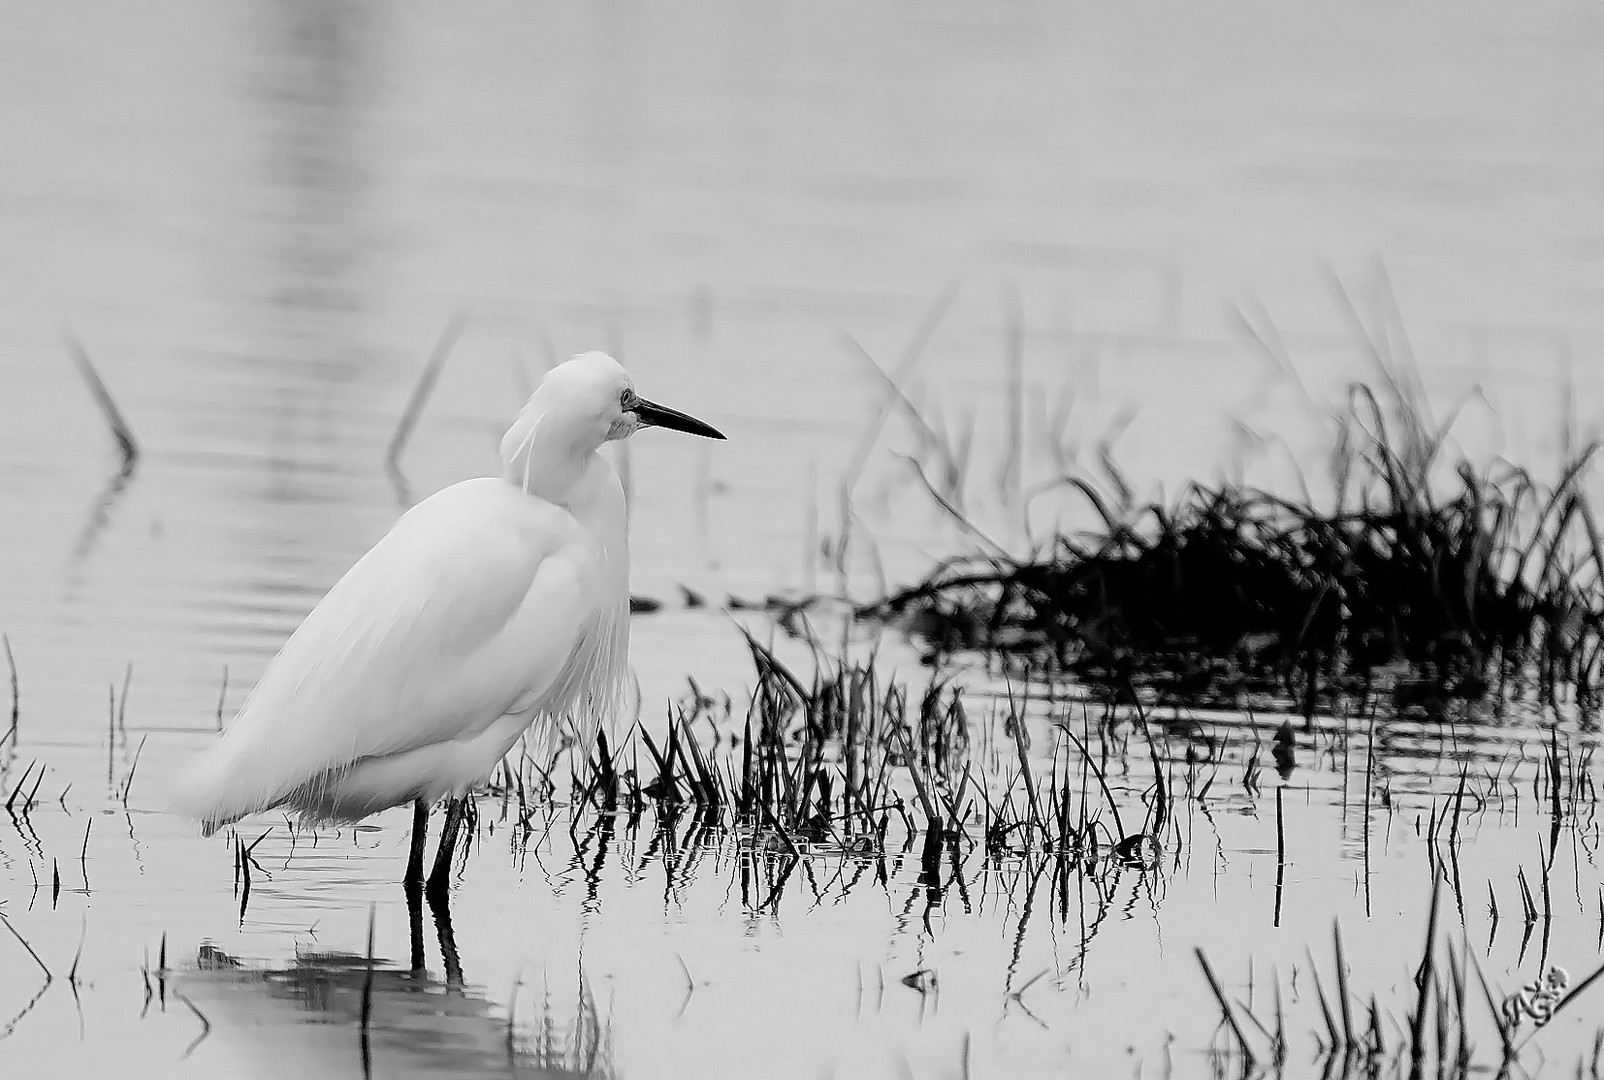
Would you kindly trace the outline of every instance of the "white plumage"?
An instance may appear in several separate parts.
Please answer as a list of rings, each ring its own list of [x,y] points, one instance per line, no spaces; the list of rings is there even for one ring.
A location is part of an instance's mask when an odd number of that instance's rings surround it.
[[[586,353],[551,370],[502,440],[503,476],[458,482],[414,506],[323,598],[276,656],[225,735],[194,762],[174,794],[178,809],[201,820],[208,833],[253,812],[284,806],[315,820],[353,820],[402,803],[461,795],[488,775],[526,731],[550,748],[566,724],[587,754],[598,729],[617,715],[627,663],[629,572],[624,496],[618,476],[598,451],[605,442],[654,424],[722,439],[706,424],[637,397],[624,369],[604,353]]]

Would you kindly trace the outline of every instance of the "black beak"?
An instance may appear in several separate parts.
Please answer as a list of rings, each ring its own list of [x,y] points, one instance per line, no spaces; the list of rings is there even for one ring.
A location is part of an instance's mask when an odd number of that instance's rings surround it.
[[[725,436],[713,427],[682,412],[663,406],[638,397],[632,408],[638,418],[641,427],[659,427],[713,439],[724,440]]]

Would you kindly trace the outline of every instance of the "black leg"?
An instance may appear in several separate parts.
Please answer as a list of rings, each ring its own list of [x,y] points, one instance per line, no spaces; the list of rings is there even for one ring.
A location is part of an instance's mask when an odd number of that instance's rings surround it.
[[[409,858],[403,884],[409,892],[421,888],[423,881],[423,864],[426,846],[429,805],[419,798],[413,802],[413,822]]]
[[[426,891],[432,906],[443,902],[449,891],[450,878],[457,836],[461,829],[468,798],[453,798],[449,801],[433,868],[428,878]]]
[[[423,864],[426,846],[429,805],[420,799],[414,801],[411,843],[406,873],[403,882],[409,913],[411,971],[421,974],[425,965],[422,922]]]

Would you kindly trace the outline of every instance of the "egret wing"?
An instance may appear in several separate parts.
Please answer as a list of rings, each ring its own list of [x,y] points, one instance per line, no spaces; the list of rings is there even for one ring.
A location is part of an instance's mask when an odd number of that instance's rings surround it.
[[[565,511],[493,478],[456,484],[412,508],[323,598],[275,658],[224,738],[198,768],[193,802],[206,819],[219,820],[271,805],[310,779],[361,760],[477,735],[520,701],[528,701],[554,682],[592,615],[595,573],[584,533]]]

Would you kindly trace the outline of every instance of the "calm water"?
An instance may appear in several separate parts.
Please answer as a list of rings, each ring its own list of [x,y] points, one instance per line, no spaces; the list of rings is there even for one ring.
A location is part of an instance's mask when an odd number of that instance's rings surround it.
[[[23,722],[6,787],[35,759],[49,766],[33,831],[0,822],[0,907],[58,977],[0,1045],[0,1060],[138,1075],[355,1074],[348,1026],[304,1022],[348,1015],[349,990],[317,956],[361,954],[373,903],[381,957],[403,958],[402,815],[295,852],[281,824],[258,848],[269,871],[240,925],[229,846],[159,812],[161,778],[212,730],[225,668],[231,709],[299,618],[413,497],[494,467],[495,438],[548,358],[600,345],[625,358],[645,393],[703,416],[731,435],[719,448],[648,434],[631,448],[637,592],[753,596],[834,580],[812,553],[835,525],[834,486],[880,399],[876,378],[840,339],[848,331],[888,368],[942,291],[958,286],[911,392],[945,431],[976,430],[974,513],[1009,543],[1022,543],[1018,507],[989,485],[1018,429],[1027,487],[1055,470],[1049,434],[1085,457],[1106,437],[1132,476],[1167,484],[1236,467],[1283,482],[1291,459],[1316,468],[1343,382],[1367,369],[1327,279],[1340,276],[1369,320],[1395,300],[1426,381],[1445,404],[1480,387],[1460,426],[1466,452],[1552,467],[1566,444],[1561,388],[1575,384],[1575,439],[1594,433],[1604,391],[1604,146],[1599,139],[1604,15],[1581,5],[1406,5],[1324,11],[1279,5],[613,4],[110,3],[88,0],[8,10],[0,48],[0,618],[18,661]],[[1113,884],[1095,948],[1080,950],[1080,918],[1027,920],[1000,870],[975,878],[975,911],[951,904],[930,931],[906,913],[915,867],[880,888],[800,887],[759,913],[733,897],[716,848],[692,880],[666,890],[664,857],[616,842],[592,898],[572,881],[572,840],[554,828],[537,867],[493,833],[470,865],[456,904],[468,993],[433,1028],[398,1005],[379,1062],[503,1068],[508,1009],[527,1035],[547,1015],[572,1044],[605,1027],[609,1067],[630,1075],[745,1075],[758,1054],[788,1075],[960,1075],[967,1032],[975,1074],[1057,1074],[1067,1062],[1128,1073],[1197,1068],[1214,1022],[1189,950],[1197,942],[1245,989],[1248,955],[1286,971],[1341,913],[1369,987],[1404,986],[1395,950],[1417,948],[1428,876],[1413,817],[1455,787],[1457,764],[1387,756],[1407,789],[1375,852],[1366,924],[1353,797],[1364,767],[1311,747],[1285,799],[1290,832],[1301,839],[1281,929],[1269,932],[1274,816],[1233,777],[1211,821],[1195,820],[1185,868]],[[908,578],[959,543],[892,456],[912,439],[895,421],[857,492],[865,530],[852,579]],[[736,694],[751,680],[728,617],[673,611],[637,622],[634,659],[649,704],[681,692],[686,675]],[[1506,916],[1486,963],[1507,986],[1537,974],[1510,927],[1517,868],[1537,861],[1530,793],[1482,821],[1466,859],[1467,931],[1481,941],[1490,881]],[[1554,872],[1569,879],[1549,949],[1576,974],[1597,962],[1596,866],[1585,828]],[[182,1003],[141,1013],[143,958],[163,934],[185,964],[210,940],[254,975],[191,974],[186,991],[213,1029],[184,1059],[201,1025]],[[459,312],[472,320],[406,457],[404,492],[383,471],[383,448],[431,343]],[[69,326],[93,354],[146,452],[128,479],[61,342]],[[1264,310],[1297,360],[1306,393],[1243,345],[1231,311]],[[35,991],[28,957],[0,938],[0,1017],[20,1011]],[[1023,422],[1010,428],[1006,330],[1023,327]],[[133,665],[124,726],[107,754],[107,695]],[[296,964],[333,980],[319,1007],[296,1005]],[[926,967],[942,974],[939,1003],[897,982]],[[146,740],[127,814],[112,794]],[[526,1072],[574,1064],[524,1045]],[[78,995],[63,983],[82,932]],[[1019,1003],[1007,994],[1047,970]]]

